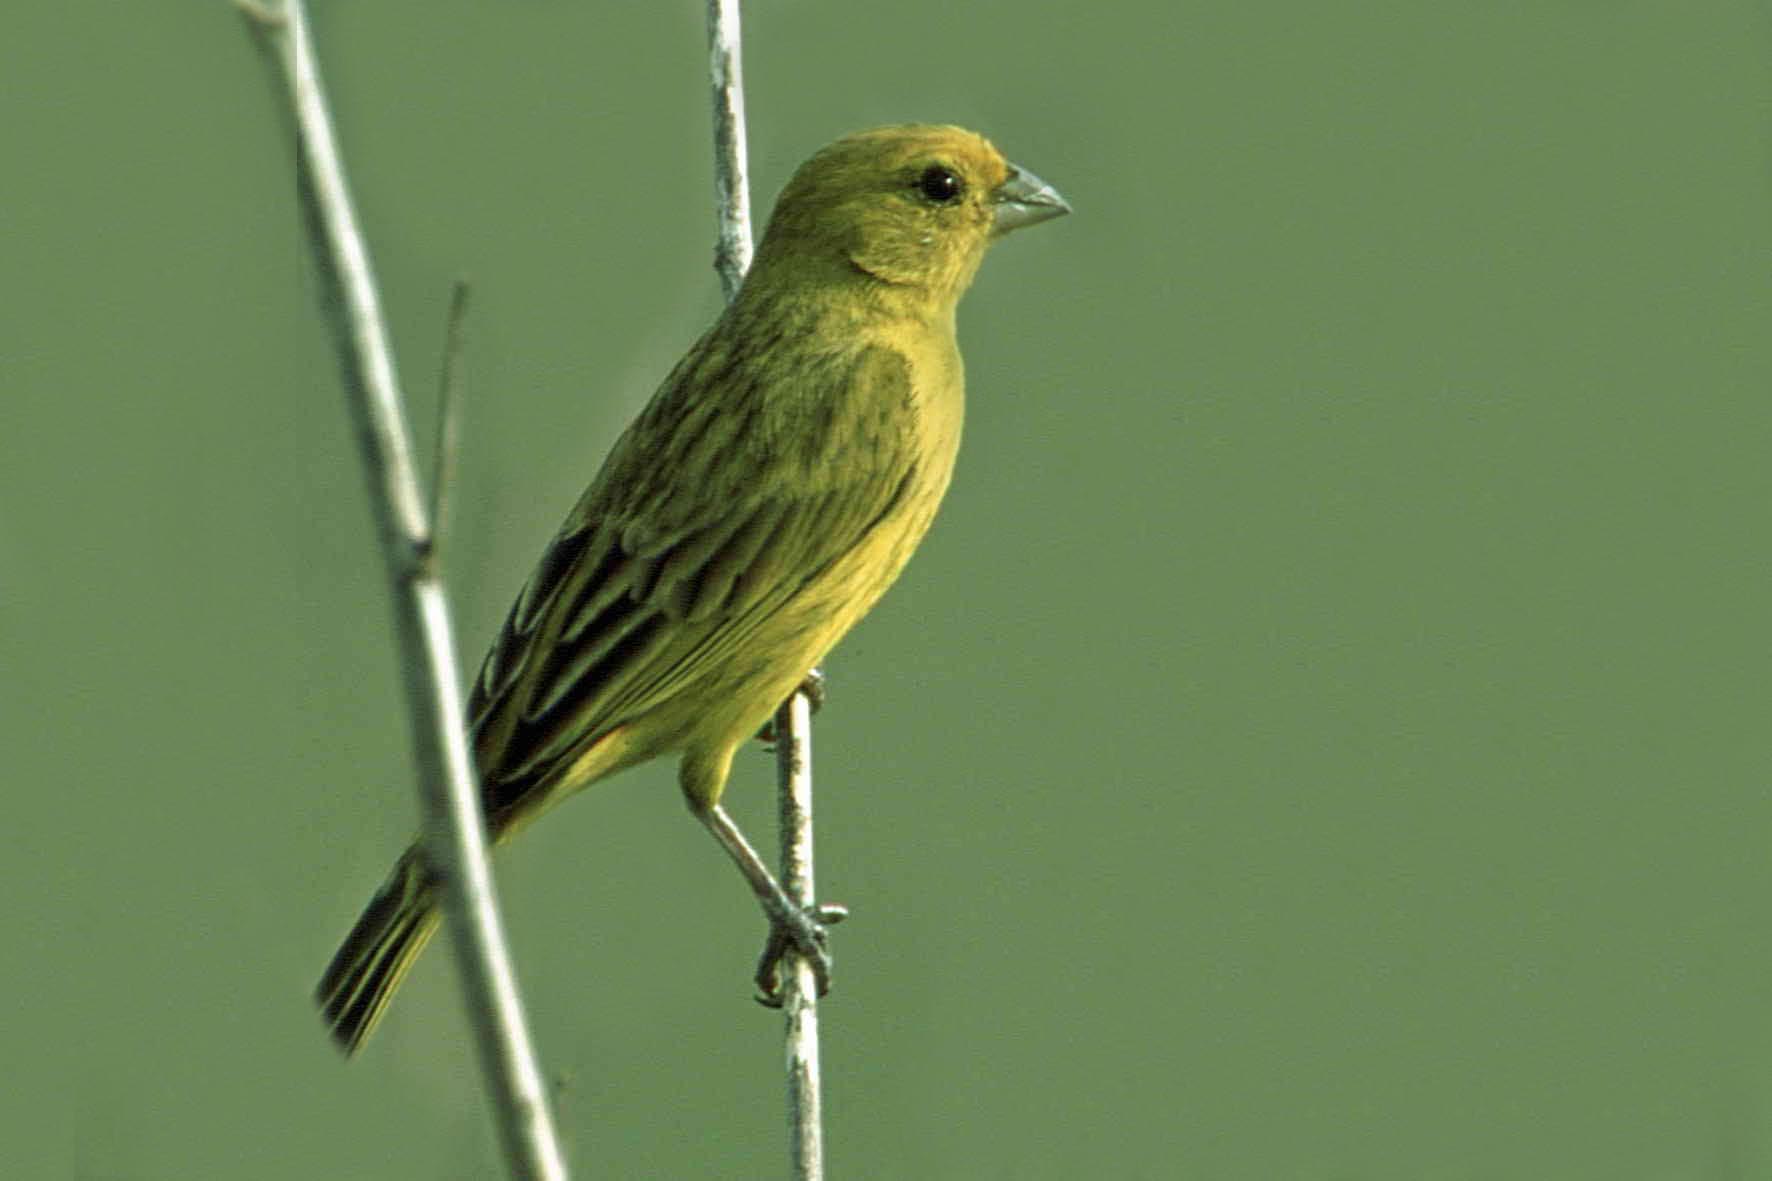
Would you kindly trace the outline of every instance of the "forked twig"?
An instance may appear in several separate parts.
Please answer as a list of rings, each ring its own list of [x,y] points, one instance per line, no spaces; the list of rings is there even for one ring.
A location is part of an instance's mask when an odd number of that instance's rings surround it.
[[[434,565],[440,561],[440,552],[448,532],[459,445],[461,388],[461,361],[466,313],[470,290],[467,279],[458,278],[453,284],[447,321],[443,354],[439,373],[438,424],[432,475],[430,525],[426,557]]]
[[[447,597],[429,554],[431,538],[393,358],[365,241],[350,199],[302,0],[280,0],[275,4],[237,1],[277,60],[288,85],[298,147],[298,177],[311,247],[320,273],[323,310],[332,333],[359,441],[388,573],[425,822],[427,857],[440,878],[484,1078],[510,1173],[526,1181],[565,1181],[566,1170],[523,1012],[498,913],[477,786],[466,734]]]

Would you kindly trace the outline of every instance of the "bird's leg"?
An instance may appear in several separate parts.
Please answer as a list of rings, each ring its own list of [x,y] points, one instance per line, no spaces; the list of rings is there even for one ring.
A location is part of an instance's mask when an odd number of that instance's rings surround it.
[[[838,904],[823,904],[802,908],[790,899],[726,811],[719,804],[699,805],[692,801],[691,810],[733,859],[759,901],[770,924],[770,932],[755,975],[760,1002],[773,1008],[781,1005],[780,961],[790,947],[804,958],[813,971],[820,996],[828,992],[832,961],[826,946],[828,927],[847,917],[847,910]]]
[[[794,693],[803,693],[807,696],[811,713],[815,714],[825,705],[827,698],[827,680],[821,669],[814,667],[808,671],[805,678],[795,689]],[[772,747],[776,739],[774,714],[769,721],[765,722],[757,734],[757,739]]]

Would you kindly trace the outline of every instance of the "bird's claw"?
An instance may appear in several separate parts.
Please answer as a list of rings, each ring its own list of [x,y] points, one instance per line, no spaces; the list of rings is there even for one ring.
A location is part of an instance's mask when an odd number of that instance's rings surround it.
[[[812,668],[793,692],[807,696],[810,713],[815,714],[821,710],[827,701],[826,677],[820,668]],[[776,727],[773,715],[759,730],[755,737],[766,745],[773,746],[776,740]]]
[[[805,695],[808,700],[811,713],[815,714],[821,710],[826,703],[828,695],[827,679],[821,668],[815,667],[810,669],[796,691]]]
[[[819,998],[829,993],[832,966],[832,958],[827,947],[829,927],[848,918],[848,909],[838,904],[817,904],[805,909],[792,912],[785,922],[773,922],[754,977],[758,990],[754,1000],[766,1007],[777,1009],[782,1007],[785,997],[781,970],[783,962],[791,951],[811,968]]]

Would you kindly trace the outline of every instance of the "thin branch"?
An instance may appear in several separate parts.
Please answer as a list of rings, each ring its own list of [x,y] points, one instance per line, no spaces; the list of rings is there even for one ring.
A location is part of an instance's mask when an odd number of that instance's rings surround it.
[[[447,598],[432,565],[424,559],[430,538],[391,349],[365,244],[350,198],[321,83],[303,0],[242,4],[276,58],[288,83],[298,145],[298,175],[311,244],[320,274],[324,311],[333,333],[386,561],[425,821],[427,856],[440,877],[483,1073],[510,1171],[517,1178],[564,1181],[566,1173],[497,911],[476,782],[467,740]]]
[[[784,1020],[790,1143],[795,1181],[819,1181],[824,1175],[817,985],[812,966],[792,949],[786,957],[782,994]],[[782,887],[795,903],[805,908],[813,904],[813,834],[811,752],[811,704],[805,691],[796,691],[777,713],[775,722],[777,744]],[[819,916],[828,921],[836,914]]]
[[[744,155],[744,74],[739,53],[739,0],[707,0],[707,63],[714,101],[714,210],[720,230],[713,261],[728,301],[733,299],[751,263],[751,196]],[[809,962],[789,948],[780,990],[787,1042],[787,1092],[790,1145],[796,1181],[817,1181],[824,1176],[824,1124],[819,1075],[819,990]],[[779,708],[773,721],[777,776],[780,781],[781,886],[800,907],[813,905],[812,850],[812,699],[798,691]]]
[[[470,291],[467,279],[457,279],[453,285],[447,321],[443,355],[439,374],[438,419],[435,456],[432,471],[432,495],[429,519],[431,524],[427,557],[433,565],[440,560],[440,550],[447,535],[459,446],[461,379],[461,363],[465,318]]]
[[[715,262],[728,301],[735,297],[753,254],[746,152],[739,0],[707,0],[708,33],[713,116],[714,168],[718,235]],[[817,987],[811,964],[790,948],[784,958],[783,1001],[791,1157],[796,1181],[820,1181],[824,1177]],[[795,904],[810,908],[814,901],[810,697],[797,690],[778,711],[773,725],[778,764],[781,884]],[[841,917],[833,907],[828,922]]]
[[[716,214],[718,231],[715,262],[727,300],[734,298],[752,257],[752,230],[747,169],[747,154],[742,73],[739,0],[707,0],[711,89],[712,93]]]

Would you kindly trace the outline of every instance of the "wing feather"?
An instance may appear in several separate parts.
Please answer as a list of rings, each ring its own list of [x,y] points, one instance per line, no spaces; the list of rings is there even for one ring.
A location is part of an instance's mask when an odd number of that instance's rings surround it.
[[[667,386],[627,432],[538,565],[489,654],[470,704],[489,813],[506,815],[582,742],[624,724],[743,657],[744,645],[775,613],[863,540],[903,498],[916,473],[909,423],[896,430],[877,403],[908,403],[909,367],[898,353],[877,347],[796,376],[807,393],[798,423],[784,423],[713,343],[705,339],[667,382]],[[685,389],[709,377],[724,377],[724,389]],[[836,403],[854,399],[869,413],[847,414]]]

